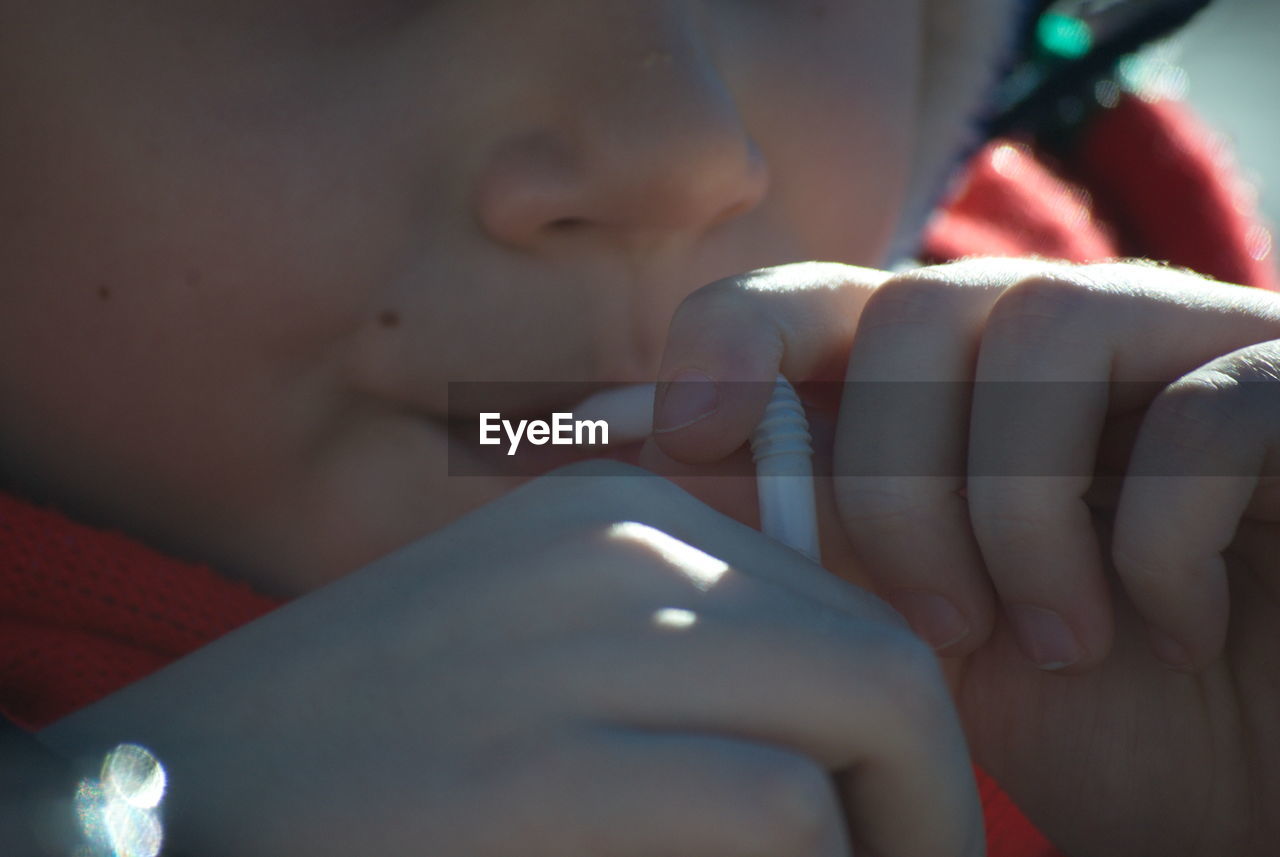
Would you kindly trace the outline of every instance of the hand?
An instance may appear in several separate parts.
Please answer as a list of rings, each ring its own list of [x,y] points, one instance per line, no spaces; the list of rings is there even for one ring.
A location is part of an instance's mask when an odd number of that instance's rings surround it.
[[[172,843],[193,855],[432,855],[464,857],[789,854],[829,857],[849,854],[851,830],[860,856],[931,857],[983,854],[982,820],[962,731],[935,659],[885,604],[698,502],[668,482],[623,465],[589,462],[536,481],[384,560],[282,608],[45,731],[45,740],[69,753],[84,753],[128,739],[153,749],[169,769]]]
[[[82,840],[68,802],[76,787],[77,779],[71,764],[53,754],[34,737],[4,718],[0,716],[0,840],[5,843],[6,853],[18,857],[71,854]]]
[[[1280,806],[1280,629],[1280,395],[1280,297],[1155,267],[1123,264],[1072,266],[1017,260],[977,260],[897,275],[833,266],[782,268],[716,284],[687,300],[674,321],[661,379],[691,367],[722,380],[767,381],[779,370],[794,380],[831,377],[841,364],[846,383],[833,445],[834,471],[826,514],[840,522],[846,545],[823,548],[846,576],[866,575],[953,662],[953,685],[975,754],[1065,851],[1073,855],[1280,854],[1280,826],[1252,807]],[[743,441],[763,408],[766,385],[722,385],[722,406],[708,419],[656,438],[664,453],[684,463],[713,459]]]

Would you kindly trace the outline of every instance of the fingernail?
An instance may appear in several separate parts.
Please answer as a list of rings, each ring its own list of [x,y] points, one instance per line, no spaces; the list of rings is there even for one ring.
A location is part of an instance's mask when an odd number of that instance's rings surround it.
[[[1059,670],[1072,665],[1082,659],[1083,651],[1078,639],[1058,613],[1044,608],[1028,604],[1011,604],[1008,609],[1023,651],[1040,669],[1050,671]]]
[[[892,606],[903,615],[918,635],[936,650],[941,650],[959,642],[969,635],[971,628],[964,616],[950,600],[938,594],[922,590],[910,589],[894,589],[885,596]]]
[[[1174,669],[1181,671],[1186,671],[1190,669],[1192,660],[1186,648],[1180,643],[1164,632],[1154,627],[1149,627],[1148,632],[1149,641],[1154,654],[1167,665]]]
[[[718,405],[718,395],[715,382],[704,373],[688,369],[663,385],[654,427],[655,433],[676,431],[700,421],[715,412]]]

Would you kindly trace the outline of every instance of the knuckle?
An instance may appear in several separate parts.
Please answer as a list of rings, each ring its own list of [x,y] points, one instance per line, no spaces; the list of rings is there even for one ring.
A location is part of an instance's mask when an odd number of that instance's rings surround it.
[[[653,559],[637,550],[628,550],[609,536],[610,524],[593,523],[580,526],[551,536],[544,547],[526,563],[525,570],[513,591],[524,593],[520,597],[550,605],[590,604],[597,608],[634,595],[635,587],[650,580],[652,576],[642,572],[653,567]],[[573,599],[547,599],[543,592],[574,593]],[[630,587],[619,589],[619,581],[631,581]],[[558,605],[548,615],[561,613]]]
[[[1170,565],[1152,552],[1150,547],[1134,538],[1122,536],[1118,532],[1111,546],[1111,556],[1116,568],[1130,584],[1140,585],[1158,583],[1167,578]]]
[[[968,495],[970,515],[975,534],[985,550],[1019,550],[1044,543],[1053,533],[1067,511],[1061,507],[1063,502],[1077,502],[1083,490],[1081,478],[1062,476],[1017,477],[988,476],[971,478],[969,482]]]
[[[620,552],[659,565],[677,564],[685,558],[684,554],[695,551],[702,553],[698,549],[654,526],[633,520],[624,520],[615,522],[592,531],[588,539],[601,552],[612,554]]]
[[[595,577],[609,580],[608,590],[616,599],[625,592],[666,597],[687,596],[694,590],[706,591],[730,570],[728,563],[654,526],[633,520],[620,520],[591,527],[562,543],[564,565],[589,566]]]
[[[584,742],[570,740],[567,734],[543,733],[535,740],[530,736],[495,743],[487,752],[473,754],[469,775],[479,788],[487,805],[514,827],[530,824],[539,818],[571,818],[576,805],[589,794],[595,759]]]
[[[1148,432],[1162,447],[1188,453],[1202,453],[1213,449],[1222,443],[1224,434],[1240,420],[1238,407],[1243,391],[1237,379],[1227,373],[1216,370],[1203,370],[1180,380],[1167,388],[1151,403],[1145,423]]]
[[[803,854],[815,852],[832,834],[836,811],[832,783],[826,772],[817,764],[801,758],[779,756],[761,764],[753,776],[741,780],[729,814],[732,827],[741,832],[744,854],[766,856],[788,853]]]
[[[1227,356],[1184,377],[1168,387],[1153,401],[1148,414],[1150,429],[1162,443],[1191,452],[1206,452],[1234,437],[1272,436],[1280,419],[1280,363],[1264,351],[1250,348]]]
[[[618,853],[620,830],[602,820],[600,811],[600,778],[616,768],[617,761],[602,736],[567,728],[530,736],[514,745],[498,747],[486,758],[482,769],[490,785],[483,802],[501,822],[503,847],[495,848],[491,853],[508,855],[511,842],[526,842],[525,853],[545,855]]]
[[[898,735],[915,740],[922,738],[932,740],[947,732],[942,728],[952,711],[950,696],[936,654],[907,627],[895,622],[885,624],[861,644],[854,656],[856,661],[846,674],[859,680],[849,689],[863,705],[873,704],[878,708],[881,721],[894,726]]]
[[[647,548],[641,538],[642,533],[662,533],[647,524],[621,517],[588,524],[572,532],[567,532],[554,540],[549,553],[553,561],[564,560],[563,565],[574,564],[590,566],[604,571],[610,569],[631,572],[639,565],[659,565],[660,557],[654,550]]]
[[[988,329],[998,332],[1016,332],[1027,336],[1042,337],[1051,331],[1061,333],[1083,325],[1096,327],[1096,321],[1089,318],[1094,290],[1089,283],[1057,274],[1040,274],[1021,279],[1004,291],[994,303],[988,321]]]
[[[1256,345],[1243,349],[1235,355],[1232,362],[1234,370],[1242,382],[1263,384],[1280,382],[1280,339]],[[1270,388],[1271,397],[1270,401],[1274,401],[1275,388]]]
[[[985,554],[1024,556],[1042,547],[1052,534],[1052,524],[1045,519],[1010,508],[989,513],[974,521],[975,534]]]
[[[728,277],[713,282],[688,294],[677,307],[673,318],[682,325],[688,325],[690,330],[696,330],[707,324],[714,325],[722,324],[728,319],[755,312],[752,291],[745,287],[744,277]]]
[[[912,326],[929,323],[946,314],[949,307],[958,299],[961,287],[935,273],[917,273],[913,272],[885,281],[869,298],[862,314],[862,327]]]
[[[882,524],[890,528],[899,524],[908,525],[929,512],[939,496],[954,491],[937,478],[919,477],[866,476],[866,477],[841,477],[833,488],[842,517],[850,524]]]

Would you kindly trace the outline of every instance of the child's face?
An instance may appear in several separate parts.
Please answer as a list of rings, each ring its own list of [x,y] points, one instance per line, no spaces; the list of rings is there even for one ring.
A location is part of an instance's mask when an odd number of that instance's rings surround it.
[[[445,478],[446,381],[479,379],[625,382],[653,379],[671,312],[685,295],[712,280],[760,266],[812,259],[879,265],[897,218],[913,156],[922,0],[663,0],[478,0],[414,3],[401,0],[50,0],[0,3],[0,461],[15,483],[93,519],[131,529],[172,550],[219,563],[269,588],[293,592],[332,577],[432,529],[510,487],[511,479]],[[551,402],[510,402],[510,408],[550,407]]]

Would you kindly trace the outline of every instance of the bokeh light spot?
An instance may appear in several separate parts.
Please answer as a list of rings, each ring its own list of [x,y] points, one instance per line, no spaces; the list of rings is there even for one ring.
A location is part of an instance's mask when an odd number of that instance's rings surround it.
[[[104,757],[99,780],[87,778],[80,781],[73,802],[86,844],[77,850],[75,857],[157,857],[162,847],[163,829],[158,809],[166,788],[166,776],[162,765],[151,752],[138,745],[122,743]]]
[[[154,808],[161,802],[166,784],[166,776],[163,768],[155,756],[143,747],[133,744],[118,745],[104,760],[102,777],[103,783],[112,793],[133,806],[141,808]]]
[[[1077,59],[1086,55],[1092,50],[1094,42],[1092,31],[1087,23],[1078,18],[1067,15],[1048,13],[1041,17],[1037,25],[1037,38],[1041,47],[1050,54],[1067,59]]]
[[[1264,261],[1271,255],[1273,248],[1273,238],[1271,233],[1265,226],[1257,225],[1250,230],[1247,238],[1249,255],[1256,261]]]

